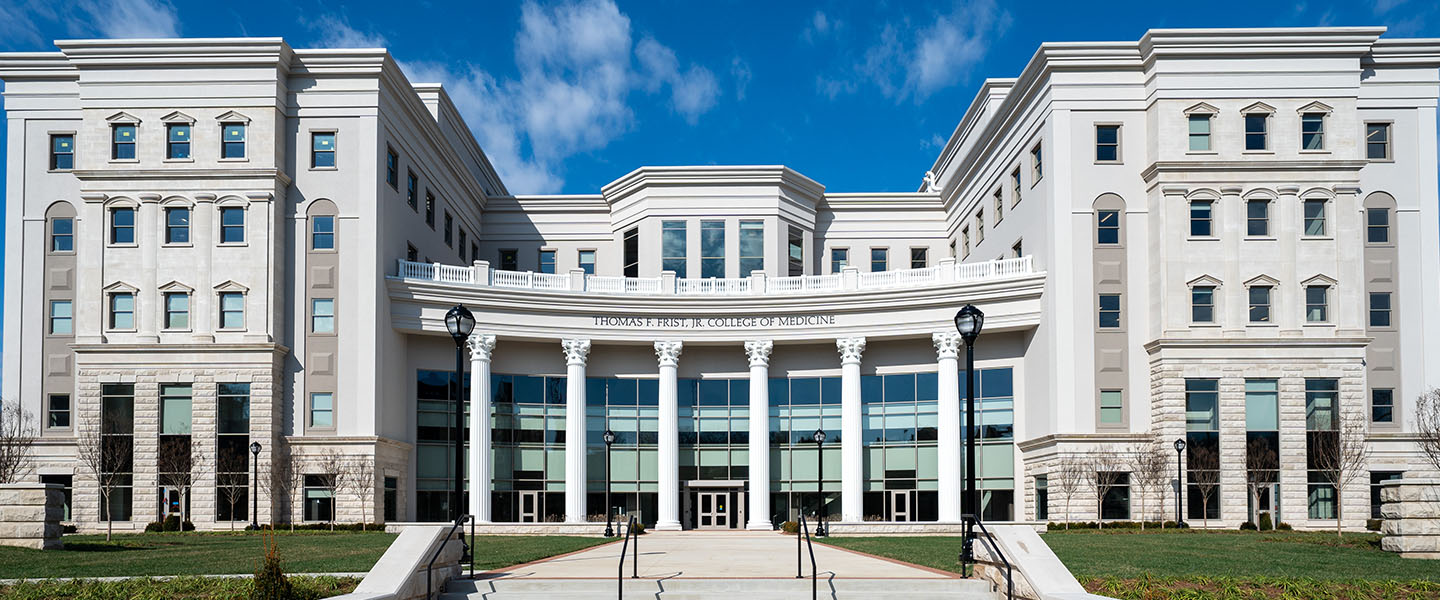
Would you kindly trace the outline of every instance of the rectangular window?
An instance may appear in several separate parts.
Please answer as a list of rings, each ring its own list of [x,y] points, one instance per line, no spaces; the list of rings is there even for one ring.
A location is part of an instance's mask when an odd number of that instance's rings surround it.
[[[888,266],[888,248],[871,248],[870,272],[882,272],[887,270]]]
[[[1095,130],[1095,161],[1100,162],[1119,162],[1119,125],[1096,125]]]
[[[1102,520],[1125,520],[1131,518],[1130,495],[1130,473],[1105,472],[1096,475],[1098,481],[1101,478],[1109,481],[1110,485],[1101,501],[1100,514]]]
[[[1268,211],[1270,203],[1268,200],[1251,200],[1246,203],[1247,213],[1247,235],[1254,237],[1269,237],[1269,224]]]
[[[977,245],[983,242],[985,238],[985,222],[983,210],[977,210],[975,217],[975,221],[976,243]]]
[[[499,270],[512,271],[518,271],[518,251],[514,249],[501,249],[499,252]]]
[[[1245,149],[1249,151],[1262,151],[1268,149],[1268,123],[1269,115],[1262,113],[1244,115],[1245,139]]]
[[[384,477],[383,482],[383,517],[386,522],[398,521],[398,478],[394,477]]]
[[[70,396],[67,394],[50,394],[48,397],[47,408],[47,425],[51,428],[66,428],[70,427],[71,421],[71,409]]]
[[[251,468],[248,448],[250,441],[250,407],[249,403],[250,383],[217,383],[218,413],[216,455],[214,466],[216,489],[216,521],[246,521],[249,507],[250,476]]]
[[[1270,317],[1272,286],[1253,286],[1248,289],[1249,309],[1249,321],[1252,323],[1268,323],[1271,319]]]
[[[1212,212],[1213,202],[1205,200],[1190,201],[1190,235],[1193,237],[1211,237],[1213,234]]]
[[[191,158],[190,154],[191,136],[191,126],[187,124],[171,124],[167,126],[167,159],[187,159]]]
[[[1403,478],[1404,471],[1370,471],[1370,477],[1371,519],[1382,519],[1381,489],[1385,482]]]
[[[334,333],[335,320],[334,305],[334,299],[330,298],[313,298],[311,301],[311,332],[325,334]]]
[[[333,393],[329,392],[319,392],[311,394],[310,426],[316,428],[330,428],[334,426],[333,419]]]
[[[244,309],[244,295],[239,292],[223,292],[219,294],[220,306],[219,317],[221,329],[241,329],[245,328]]]
[[[332,132],[317,132],[312,134],[312,153],[311,168],[336,168],[336,163],[335,153],[336,149],[336,134]]]
[[[386,159],[386,182],[394,189],[398,189],[398,154],[392,149],[387,148]]]
[[[49,325],[48,330],[51,335],[73,335],[73,305],[71,300],[51,300],[49,308]]]
[[[686,221],[662,221],[662,270],[675,272],[677,278],[686,278],[687,254]]]
[[[435,227],[435,199],[434,194],[427,190],[425,197],[425,222],[433,231]]]
[[[334,516],[334,507],[336,491],[334,483],[338,475],[334,474],[306,474],[304,478],[304,504],[303,517],[305,521],[331,521]]]
[[[1371,414],[1373,423],[1389,423],[1393,422],[1394,395],[1394,389],[1377,389],[1371,389]]]
[[[1188,116],[1188,146],[1190,152],[1207,152],[1211,150],[1211,115],[1205,114],[1194,114]]]
[[[1246,430],[1251,432],[1262,431],[1279,431],[1278,414],[1278,381],[1274,379],[1245,379]]]
[[[173,330],[186,330],[190,328],[188,317],[190,295],[185,292],[169,292],[164,295],[165,307],[165,328]]]
[[[74,222],[72,218],[55,218],[51,220],[51,241],[50,248],[52,252],[73,252],[74,248],[73,244],[74,226]]]
[[[1390,327],[1392,324],[1391,305],[1391,294],[1388,292],[1371,292],[1369,295],[1369,323],[1370,327]]]
[[[109,328],[113,330],[133,330],[135,326],[134,318],[135,300],[133,293],[127,292],[119,292],[110,294],[110,309]]]
[[[50,170],[67,170],[74,168],[74,136],[70,134],[51,135]]]
[[[1097,212],[1097,243],[1101,244],[1110,245],[1119,244],[1120,240],[1119,225],[1120,212],[1116,210],[1101,210]]]
[[[848,248],[831,248],[831,268],[830,273],[840,273],[849,265],[848,252]]]
[[[1323,323],[1328,322],[1328,286],[1320,285],[1312,285],[1305,288],[1306,307],[1306,321],[1312,323]]]
[[[132,475],[134,468],[134,384],[101,384],[101,425],[102,445],[115,450],[111,461],[101,467],[108,474],[116,474],[118,485],[107,498],[100,496],[100,521],[127,521],[131,519],[133,501]]]
[[[1100,294],[1098,297],[1098,326],[1101,328],[1119,328],[1121,325],[1121,318],[1120,311],[1121,309],[1120,294]]]
[[[111,209],[110,214],[111,219],[110,244],[135,244],[135,209],[128,207],[117,207]]]
[[[540,273],[554,274],[556,271],[556,250],[542,250],[539,251],[539,258],[538,260]]]
[[[962,258],[967,258],[970,254],[970,239],[969,228],[967,227],[962,228],[961,234]]]
[[[165,209],[166,219],[165,244],[188,244],[190,240],[190,228],[191,210],[186,207],[170,207]]]
[[[246,157],[246,125],[242,123],[224,123],[222,127],[222,159],[242,159]]]
[[[1301,120],[1301,150],[1324,150],[1324,125],[1325,113],[1304,113]]]
[[[193,409],[192,386],[187,384],[166,384],[160,386],[161,430],[160,435],[189,435],[192,431],[192,415]]]
[[[220,243],[225,244],[245,243],[245,209],[240,207],[222,207],[220,211],[221,222],[220,233]]]
[[[922,269],[928,267],[928,248],[910,248],[910,269]]]
[[[1013,258],[1018,258],[1023,256],[1023,240],[1018,240],[1012,245],[1011,254]]]
[[[701,277],[708,278],[725,278],[725,220],[701,220]]]
[[[596,250],[579,250],[577,256],[579,268],[587,275],[595,275]]]
[[[623,251],[624,255],[623,276],[628,277],[639,277],[639,227],[633,227],[625,231],[623,238]],[[744,243],[743,224],[742,225],[742,251]]]
[[[1012,207],[1017,204],[1018,204],[1021,199],[1021,175],[1020,168],[1018,167],[1011,173],[1010,177],[1012,192]]]
[[[1032,149],[1030,153],[1032,165],[1032,185],[1042,179],[1043,175],[1043,164],[1042,145],[1037,143]]]
[[[417,262],[419,257],[418,253],[418,249],[411,244],[407,242],[406,260],[412,262]]]
[[[456,246],[459,257],[462,263],[466,260],[466,248],[468,241],[467,232],[461,228],[457,228],[458,236],[458,242]]]
[[[1123,407],[1123,395],[1122,390],[1100,390],[1100,408],[1099,421],[1101,425],[1118,425],[1123,424],[1124,420]]]
[[[788,226],[788,274],[791,276],[799,276],[804,275],[804,243],[803,230],[794,226]]]
[[[1192,323],[1213,323],[1215,316],[1214,293],[1216,289],[1212,286],[1196,286],[1191,289],[1192,317]]]
[[[444,242],[447,247],[453,247],[454,238],[453,237],[453,217],[448,211],[444,211],[444,223],[443,238]]]
[[[1304,218],[1304,235],[1309,236],[1322,236],[1326,235],[1326,206],[1327,202],[1324,200],[1305,200],[1303,204]]]
[[[1188,518],[1199,520],[1205,518],[1217,518],[1219,514],[1220,484],[1218,390],[1218,379],[1193,379],[1185,378],[1186,464]]]
[[[311,246],[312,250],[333,250],[335,247],[334,241],[335,231],[335,217],[326,215],[311,217],[311,225],[312,229],[311,234],[312,241]]]
[[[114,124],[112,128],[112,160],[136,160],[136,135],[137,127],[133,124]]]
[[[415,174],[411,171],[407,171],[406,203],[414,210],[418,210],[418,180]]]
[[[995,222],[998,224],[1004,217],[1004,210],[1003,193],[1001,189],[996,189],[993,196],[993,211],[995,215]]]
[[[1337,495],[1333,483],[1319,467],[1324,461],[1318,459],[1327,447],[1333,447],[1339,434],[1338,407],[1338,379],[1305,379],[1305,385],[1307,438],[1306,442],[1308,477],[1308,518],[1313,519],[1335,519],[1337,515]]]
[[[470,244],[470,260],[479,260],[479,250],[478,243],[472,241]]]
[[[1367,208],[1366,213],[1367,224],[1366,226],[1368,243],[1379,244],[1389,243],[1389,210],[1386,208]]]
[[[740,243],[739,250],[740,267],[739,276],[748,277],[755,271],[764,271],[764,222],[756,220],[742,220],[739,224]]]
[[[1374,160],[1392,160],[1390,138],[1391,127],[1389,123],[1366,123],[1366,147],[1367,159]]]

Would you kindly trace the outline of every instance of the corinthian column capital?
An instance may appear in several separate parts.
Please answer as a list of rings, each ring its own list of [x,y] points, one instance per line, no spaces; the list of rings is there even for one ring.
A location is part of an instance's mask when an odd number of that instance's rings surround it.
[[[852,337],[850,338],[841,338],[836,340],[837,348],[841,355],[842,364],[859,363],[863,352],[865,348],[866,340],[864,337]]]
[[[683,348],[682,342],[678,340],[673,340],[669,341],[658,341],[654,342],[654,348],[661,367],[668,366],[674,367],[678,365],[678,360]]]
[[[585,365],[591,346],[590,340],[586,339],[562,339],[562,347],[566,355],[567,365]]]
[[[937,332],[932,334],[932,341],[936,349],[938,358],[958,358],[958,350],[963,341],[958,332],[952,331],[947,331],[943,332]]]
[[[485,361],[487,362],[491,360],[493,350],[496,344],[496,336],[492,334],[483,334],[479,332],[474,332],[467,338],[467,342],[471,355],[471,361]]]
[[[769,340],[753,340],[744,342],[745,351],[749,359],[749,366],[754,367],[768,367],[769,358],[773,349],[773,341]]]

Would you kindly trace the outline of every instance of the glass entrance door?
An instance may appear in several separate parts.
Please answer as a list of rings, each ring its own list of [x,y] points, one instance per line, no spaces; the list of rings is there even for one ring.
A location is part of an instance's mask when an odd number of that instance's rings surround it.
[[[171,515],[183,518],[182,503],[183,500],[181,490],[177,488],[166,486],[162,486],[159,491],[160,511],[160,519],[163,520]]]
[[[901,522],[913,521],[913,511],[911,490],[893,490],[888,492],[889,506],[892,521]]]
[[[541,508],[540,492],[532,491],[523,491],[519,493],[519,522],[528,523],[538,522]]]
[[[699,492],[698,529],[726,529],[730,527],[731,516],[728,492]]]

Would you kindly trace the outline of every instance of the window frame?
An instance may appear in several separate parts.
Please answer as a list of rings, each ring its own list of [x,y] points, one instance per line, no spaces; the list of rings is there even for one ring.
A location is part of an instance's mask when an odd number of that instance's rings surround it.
[[[138,206],[124,204],[111,206],[106,209],[107,223],[107,245],[114,247],[134,247],[138,245]],[[130,215],[130,225],[116,225],[116,216],[119,211],[127,211]],[[129,229],[129,241],[119,241],[119,232],[123,229]]]
[[[841,273],[845,268],[849,266],[849,247],[830,247],[829,252],[830,256],[829,261],[831,274]],[[837,253],[840,253],[841,257],[837,259]]]
[[[1328,152],[1326,133],[1328,116],[1328,112],[1312,111],[1302,111],[1300,115],[1299,142],[1299,153],[1321,153]],[[1317,116],[1319,125],[1318,131],[1312,132],[1306,132],[1306,120]],[[1318,136],[1320,146],[1316,148],[1307,148],[1306,139],[1310,135]]]
[[[1371,162],[1394,162],[1393,125],[1393,121],[1367,121],[1363,123],[1363,144],[1365,147],[1365,159]],[[1372,126],[1377,126],[1382,128],[1385,134],[1385,139],[1382,143],[1385,150],[1383,157],[1377,158],[1370,156],[1370,147],[1374,142],[1370,142],[1370,130]]]
[[[162,207],[164,223],[163,246],[179,246],[183,247],[194,245],[191,237],[194,213],[193,208],[187,205],[172,205]],[[186,222],[183,226],[176,226],[171,223],[172,212],[182,210],[186,212]],[[185,240],[179,241],[173,240],[172,233],[183,228]]]
[[[311,297],[309,303],[309,320],[308,327],[309,333],[313,335],[332,336],[336,334],[337,315],[336,312],[336,298],[327,298]],[[329,310],[328,314],[323,314],[318,311],[321,302],[328,302]],[[322,330],[318,328],[318,324],[321,323],[321,319],[329,319],[329,330]]]
[[[52,172],[66,172],[74,169],[75,151],[75,141],[76,133],[65,131],[48,132],[49,144],[49,155],[48,170]],[[59,138],[69,138],[69,152],[60,152],[56,150],[56,144]],[[60,167],[57,160],[59,156],[69,156],[70,167]]]
[[[385,181],[392,189],[398,191],[399,175],[399,155],[392,146],[387,145],[385,169]]]
[[[69,298],[52,298],[47,301],[46,326],[46,337],[74,337],[74,300]],[[59,320],[63,320],[68,323],[69,332],[65,333],[59,333],[55,331],[55,323]],[[68,305],[68,315],[62,317],[56,315],[56,307],[61,304]]]
[[[413,170],[407,169],[407,178],[406,201],[414,213],[418,213],[419,181]]]
[[[912,246],[910,249],[910,270],[929,268],[928,246]],[[920,253],[918,262],[920,266],[917,266],[917,251]]]
[[[1023,251],[1023,238],[1017,238],[1016,242],[1012,244],[1011,249],[1012,258],[1020,258],[1024,256]]]
[[[1123,238],[1121,234],[1122,224],[1121,222],[1123,211],[1116,209],[1097,209],[1095,212],[1095,222],[1094,245],[1106,247],[1124,247]],[[1106,230],[1113,230],[1115,234],[1115,241],[1111,242],[1103,241],[1102,232]],[[1104,213],[1113,213],[1115,221],[1113,226],[1104,225],[1103,220]]]
[[[1005,212],[1004,209],[1003,188],[997,188],[992,196],[993,204],[992,210],[995,214],[995,224],[997,225],[1003,220]]]
[[[1373,247],[1387,247],[1393,245],[1391,233],[1393,226],[1392,212],[1390,207],[1364,207],[1365,223],[1365,245]],[[1383,214],[1384,220],[1384,225],[1375,225],[1372,218],[1372,214]],[[1384,240],[1380,241],[1373,241],[1372,234],[1377,230],[1383,232]]]
[[[1094,164],[1123,164],[1124,161],[1122,151],[1123,146],[1122,142],[1123,124],[1116,122],[1096,122],[1094,126]],[[1105,144],[1101,142],[1100,135],[1102,129],[1113,129],[1115,137],[1113,144]],[[1114,159],[1101,159],[1101,148],[1113,145],[1114,151]]]
[[[443,231],[443,240],[446,247],[454,248],[454,216],[446,209],[442,209],[444,226]]]
[[[1203,198],[1196,198],[1187,201],[1186,205],[1187,215],[1187,239],[1194,240],[1212,240],[1217,239],[1215,217],[1217,201],[1213,199]],[[1206,232],[1202,234],[1196,234],[1196,222],[1195,209],[1200,203],[1207,206],[1206,216],[1203,220],[1206,225]]]
[[[869,272],[873,273],[878,272],[885,272],[889,270],[889,260],[888,246],[884,247],[870,247],[870,251]],[[882,267],[877,271],[875,267],[877,263]]]
[[[689,255],[688,249],[689,239],[688,219],[669,219],[661,221],[661,271],[670,271],[678,278],[687,278]],[[666,237],[678,235],[682,249],[679,255],[669,255],[666,246]],[[667,268],[678,264],[678,268]]]
[[[1309,325],[1332,325],[1332,312],[1330,308],[1331,292],[1334,285],[1325,283],[1304,284],[1304,324]],[[1321,293],[1321,302],[1315,303],[1312,298],[1312,292],[1317,290]],[[1320,319],[1312,319],[1312,312],[1318,307]]]
[[[162,330],[172,332],[184,332],[192,330],[191,320],[192,294],[185,290],[164,291],[161,296],[162,302]],[[181,312],[170,309],[172,297],[185,297],[185,308],[184,312],[185,324],[182,328],[172,326],[172,316]]]
[[[336,228],[338,221],[337,215],[323,214],[320,215],[313,215],[309,218],[310,224],[309,239],[309,250],[315,252],[322,252],[333,253],[337,251],[336,244],[337,239]],[[321,247],[317,245],[317,240],[321,238],[318,236],[329,236],[329,247]],[[320,231],[318,226],[322,219],[329,223],[329,231]]]
[[[537,250],[537,267],[536,272],[546,274],[558,274],[558,252],[556,248],[550,247],[542,247]],[[548,271],[546,270],[547,266],[547,255],[548,257]]]
[[[193,124],[186,122],[170,122],[165,124],[165,162],[193,162]],[[180,137],[185,137],[186,141],[175,141],[176,133],[184,131]],[[181,148],[182,143],[185,156],[175,156],[177,149]]]
[[[703,219],[699,221],[700,229],[700,278],[725,278],[727,267],[726,253],[727,239],[726,233],[727,223],[725,219]],[[707,234],[712,235],[718,233],[718,247],[713,247],[707,243]],[[714,271],[718,264],[718,274]],[[718,254],[714,253],[718,250]]]
[[[1394,413],[1396,407],[1394,400],[1394,388],[1371,388],[1368,401],[1369,413],[1369,422],[1373,425],[1377,425],[1388,427],[1397,425]],[[1389,412],[1389,417],[1383,420],[1376,419],[1377,407],[1383,406],[1377,402],[1382,394],[1388,401],[1384,406]]]
[[[1124,387],[1117,389],[1096,389],[1096,424],[1097,428],[1114,429],[1128,428],[1128,412],[1126,408],[1126,396]],[[1107,408],[1116,409],[1119,415],[1119,421],[1107,422],[1103,419]],[[1115,406],[1108,406],[1104,403],[1108,393],[1119,397],[1119,404]]]
[[[1390,330],[1395,328],[1393,293],[1389,291],[1368,291],[1367,296],[1367,329],[1376,329]],[[1382,308],[1376,308],[1376,297],[1383,297],[1386,306]],[[1381,325],[1376,324],[1376,314],[1383,314],[1385,323]]]
[[[224,290],[216,293],[216,331],[245,331],[247,318],[246,301],[247,294],[245,292],[236,290]],[[225,317],[227,313],[234,313],[238,311],[232,310],[227,310],[225,306],[225,300],[227,296],[238,296],[240,300],[240,309],[238,310],[240,317],[240,325],[237,327],[227,327]]]
[[[1100,331],[1121,331],[1125,329],[1123,320],[1124,310],[1123,294],[1116,292],[1101,292],[1096,294],[1096,323],[1095,330]],[[1115,305],[1114,309],[1105,307],[1106,298],[1114,298]],[[1113,315],[1115,325],[1106,325],[1107,315]]]
[[[220,161],[244,161],[248,160],[248,123],[239,121],[223,121],[219,123],[221,129],[220,152]],[[242,137],[237,141],[230,141],[225,136],[226,130],[231,127],[238,127]],[[232,145],[237,145],[240,149],[240,156],[227,156],[228,148]]]
[[[1269,123],[1274,113],[1258,110],[1251,111],[1242,113],[1242,151],[1246,153],[1270,154],[1274,152],[1269,144],[1271,128]],[[1249,126],[1251,118],[1259,118],[1263,127],[1258,133],[1250,131]],[[1253,135],[1259,135],[1263,145],[1259,148],[1250,148],[1250,140]]]
[[[1212,154],[1216,153],[1213,137],[1214,131],[1214,120],[1215,114],[1211,112],[1191,112],[1186,114],[1186,127],[1187,137],[1186,154]],[[1205,131],[1201,133],[1194,132],[1193,124],[1203,119],[1205,126]],[[1195,142],[1199,139],[1204,139],[1204,148],[1195,148]]]
[[[338,150],[338,129],[311,129],[310,134],[311,143],[310,148],[309,170],[338,170],[339,161]],[[320,137],[330,135],[332,149],[327,151],[315,149]],[[324,166],[320,165],[318,159],[321,154],[329,154],[331,164]]]
[[[1245,200],[1245,213],[1246,223],[1245,238],[1250,239],[1275,239],[1271,226],[1271,207],[1274,203],[1274,199],[1264,198],[1251,198]],[[1263,206],[1264,214],[1262,218],[1257,218],[1252,214],[1251,207],[1258,205]],[[1254,227],[1255,223],[1263,223],[1264,233],[1254,233]]]
[[[125,121],[121,122],[110,122],[110,129],[111,134],[110,143],[111,149],[110,162],[126,163],[131,162],[139,162],[138,153],[138,143],[139,123],[134,121]],[[118,140],[121,128],[129,127],[131,131],[131,140],[127,142],[122,142]],[[131,156],[127,157],[121,157],[121,149],[121,148],[128,145]]]
[[[1301,239],[1330,239],[1329,215],[1331,202],[1327,198],[1311,197],[1302,199],[1300,203],[1301,215]],[[1318,203],[1321,208],[1318,219],[1321,229],[1320,233],[1310,234],[1310,224],[1313,219],[1307,215],[1307,208],[1313,203]]]
[[[622,248],[622,277],[638,277],[640,268],[640,252],[639,245],[640,239],[638,226],[632,226],[624,231],[621,236]]]
[[[971,252],[970,233],[969,225],[961,228],[962,255],[961,258],[964,259],[969,257]]]
[[[595,275],[598,259],[597,249],[593,248],[581,248],[577,250],[577,267],[583,271],[585,275]],[[589,269],[586,268],[586,257],[589,256]]]
[[[74,407],[71,394],[65,393],[46,393],[45,398],[45,430],[68,430],[72,428],[74,423],[73,415]],[[54,424],[56,414],[63,414],[65,422],[62,426]],[[64,401],[64,410],[57,410],[55,400],[62,397]]]
[[[1274,317],[1274,308],[1276,301],[1275,295],[1278,286],[1267,281],[1265,282],[1246,286],[1247,310],[1247,326],[1276,326],[1277,322]],[[1259,290],[1264,290],[1266,302],[1262,305],[1255,303],[1254,293]],[[1264,306],[1265,312],[1265,320],[1258,320],[1254,319],[1256,308]]]
[[[976,236],[976,240],[975,242],[977,246],[985,241],[985,222],[983,209],[977,209],[974,218]]]
[[[518,259],[518,248],[502,248],[497,250],[497,270],[503,270],[515,272],[519,270]],[[510,259],[510,269],[505,269],[507,255]]]
[[[1207,282],[1190,286],[1190,324],[1197,326],[1214,326],[1219,324],[1217,319],[1218,311],[1217,292],[1220,286]],[[1196,293],[1204,290],[1209,292],[1209,304],[1197,304]],[[1196,319],[1196,311],[1203,307],[1208,307],[1209,313],[1209,319],[1205,320]]]
[[[1022,189],[1021,168],[1017,165],[1011,173],[1012,198],[1011,207],[1013,208],[1020,203],[1023,194]]]
[[[52,216],[47,219],[47,254],[68,255],[75,255],[75,228],[76,216]],[[69,233],[59,234],[55,232],[55,224],[60,220],[69,221]],[[62,237],[68,241],[69,250],[60,250],[56,249],[56,239]]]
[[[318,430],[329,431],[336,429],[335,420],[335,405],[334,398],[335,392],[331,391],[314,391],[309,393],[306,414],[307,430]],[[329,425],[316,425],[314,417],[319,412],[323,412],[328,414],[330,421]],[[329,408],[321,410],[316,408],[316,400],[318,396],[324,396],[328,397],[329,403]]]
[[[764,254],[765,238],[765,220],[753,219],[741,219],[738,223],[737,253],[739,262],[738,277],[749,277],[753,271],[764,271],[766,262]],[[747,231],[752,235],[758,235],[760,243],[760,255],[749,256],[745,255]],[[758,268],[747,268],[747,263],[752,267],[758,261]]]
[[[137,330],[138,295],[133,290],[114,290],[106,293],[106,331],[113,332],[133,332]],[[117,303],[121,296],[128,296],[130,301],[130,311],[117,311]],[[128,314],[130,322],[129,327],[119,327],[116,320],[119,314]]]
[[[1044,175],[1043,162],[1043,140],[1035,142],[1030,151],[1032,177],[1031,186],[1033,188],[1042,180]]]
[[[425,223],[434,231],[435,229],[435,217],[436,199],[434,193],[427,188],[425,192]]]
[[[216,238],[218,246],[244,246],[248,244],[248,205],[239,204],[219,205],[216,210]],[[225,217],[227,211],[238,211],[241,220],[239,224],[225,224]],[[237,227],[240,234],[239,241],[227,241],[225,237],[227,230],[234,231]]]

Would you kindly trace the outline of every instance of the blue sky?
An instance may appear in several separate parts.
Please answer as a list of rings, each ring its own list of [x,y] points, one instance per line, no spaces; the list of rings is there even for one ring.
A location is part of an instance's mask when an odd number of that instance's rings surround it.
[[[442,81],[513,193],[590,193],[641,164],[787,164],[836,191],[914,191],[984,78],[1016,76],[1043,41],[1135,40],[1152,27],[1386,25],[1393,36],[1440,37],[1440,3],[1428,0],[1253,2],[1215,1],[1203,7],[1159,2],[797,2],[568,0],[518,3],[429,1],[341,2],[254,0],[243,2],[168,2],[164,0],[0,0],[0,51],[54,50],[49,40],[81,37],[282,36],[294,47],[388,47],[414,81]]]

